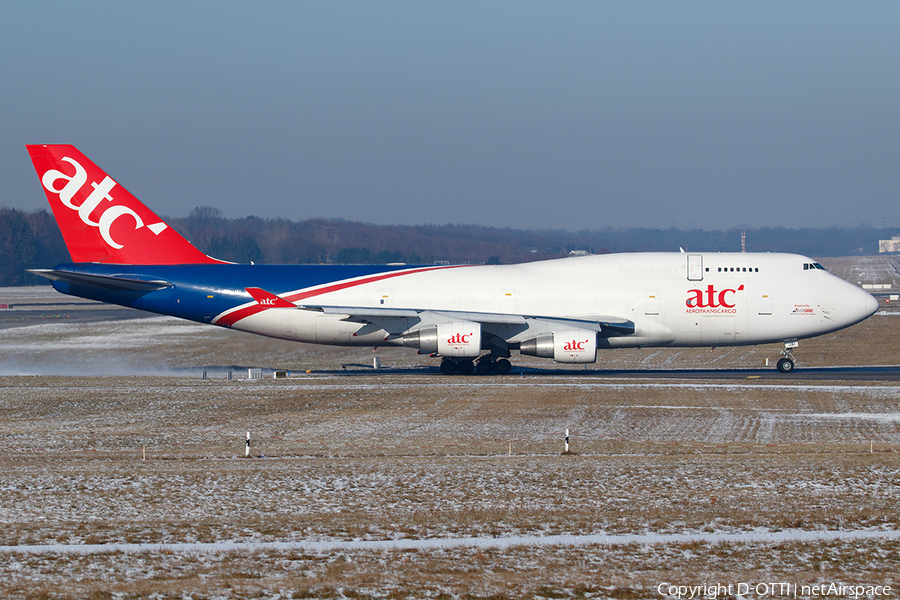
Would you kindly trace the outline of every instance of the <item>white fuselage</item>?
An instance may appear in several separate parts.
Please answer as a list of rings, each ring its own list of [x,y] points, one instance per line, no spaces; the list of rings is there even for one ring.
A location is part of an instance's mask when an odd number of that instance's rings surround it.
[[[315,295],[315,306],[428,310],[438,315],[438,320],[467,320],[464,313],[471,313],[473,322],[482,314],[525,316],[524,324],[485,322],[484,329],[513,345],[560,327],[557,320],[570,319],[581,322],[631,321],[634,326],[633,334],[603,337],[598,347],[681,346],[719,346],[769,343],[806,338],[847,327],[875,313],[877,302],[871,295],[817,267],[812,259],[797,255],[760,253],[628,253],[577,257],[513,265],[471,266],[429,270],[410,269],[406,274],[375,282],[354,284]],[[377,323],[362,323],[346,319],[346,315],[291,309],[269,309],[238,321],[232,328],[279,338],[318,343],[349,345],[400,344],[393,336],[421,325],[414,319],[379,327]]]

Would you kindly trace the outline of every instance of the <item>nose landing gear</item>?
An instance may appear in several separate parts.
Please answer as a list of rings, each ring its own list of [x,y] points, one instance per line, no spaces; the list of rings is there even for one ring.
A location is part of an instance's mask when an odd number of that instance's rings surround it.
[[[795,363],[795,359],[792,353],[793,348],[798,348],[799,344],[795,339],[790,341],[785,341],[785,348],[781,351],[782,358],[777,361],[776,366],[778,371],[782,373],[791,373],[794,369]]]

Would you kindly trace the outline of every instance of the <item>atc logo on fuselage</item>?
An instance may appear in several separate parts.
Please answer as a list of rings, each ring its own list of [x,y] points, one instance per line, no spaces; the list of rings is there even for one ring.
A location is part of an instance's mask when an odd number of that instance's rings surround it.
[[[736,289],[727,288],[720,290],[716,290],[715,285],[709,284],[706,290],[694,289],[688,291],[688,297],[686,301],[686,313],[721,314],[733,314],[737,312],[735,294],[744,290],[743,284]]]

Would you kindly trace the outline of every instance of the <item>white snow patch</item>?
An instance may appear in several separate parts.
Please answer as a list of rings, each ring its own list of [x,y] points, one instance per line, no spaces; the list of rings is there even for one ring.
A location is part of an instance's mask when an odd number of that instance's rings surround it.
[[[459,547],[504,548],[524,546],[641,545],[678,544],[694,542],[719,543],[767,543],[868,540],[900,540],[900,530],[840,530],[822,531],[785,530],[777,532],[759,531],[741,533],[582,535],[570,535],[446,538],[378,540],[270,542],[242,542],[143,544],[95,544],[71,545],[65,544],[0,546],[0,552],[41,554],[64,553],[73,554],[165,552],[214,552],[284,550],[326,551],[339,550],[393,550],[446,549]]]
[[[869,413],[848,412],[844,413],[804,413],[793,415],[796,417],[813,418],[854,419],[875,421],[888,423],[895,422],[900,422],[900,413]]]

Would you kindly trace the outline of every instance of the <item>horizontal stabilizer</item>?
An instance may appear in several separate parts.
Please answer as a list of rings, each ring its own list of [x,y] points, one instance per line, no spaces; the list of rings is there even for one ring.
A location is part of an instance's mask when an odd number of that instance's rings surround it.
[[[92,287],[115,291],[138,291],[143,292],[163,289],[171,286],[170,282],[163,280],[144,280],[122,275],[97,275],[50,269],[29,269],[28,272],[52,280],[59,281],[73,285],[85,287]]]

